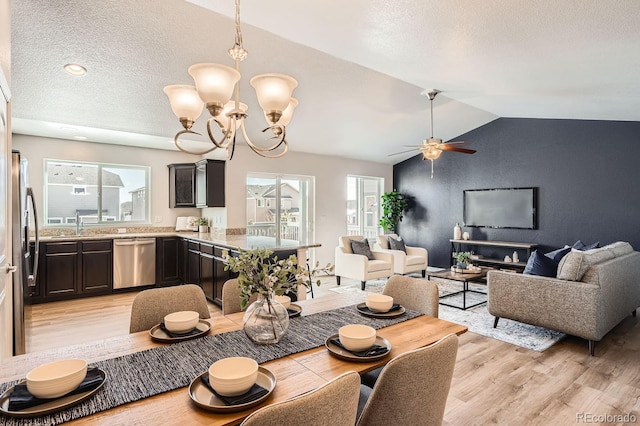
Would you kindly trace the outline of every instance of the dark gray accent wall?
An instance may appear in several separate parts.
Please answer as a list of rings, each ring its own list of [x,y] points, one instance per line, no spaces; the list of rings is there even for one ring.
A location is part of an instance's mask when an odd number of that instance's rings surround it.
[[[640,122],[500,118],[455,139],[469,142],[468,147],[478,151],[472,155],[445,151],[434,163],[435,175],[430,180],[430,164],[419,155],[394,166],[394,188],[410,197],[412,206],[399,226],[399,232],[409,245],[418,245],[428,248],[430,266],[449,267],[449,239],[453,238],[453,229],[457,221],[475,239],[538,243],[545,251],[571,244],[580,239],[587,244],[598,241],[603,245],[620,240],[629,242],[636,250],[640,250]],[[470,228],[463,226],[463,189],[538,187],[538,230]],[[502,257],[505,253],[484,253]]]

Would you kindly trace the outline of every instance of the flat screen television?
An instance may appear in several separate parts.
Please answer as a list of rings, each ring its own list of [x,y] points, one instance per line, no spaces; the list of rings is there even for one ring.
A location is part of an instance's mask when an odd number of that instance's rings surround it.
[[[463,217],[464,225],[471,227],[506,228],[521,229],[537,229],[536,209],[537,199],[536,188],[497,188],[495,189],[476,189],[463,191],[463,202],[464,208]]]

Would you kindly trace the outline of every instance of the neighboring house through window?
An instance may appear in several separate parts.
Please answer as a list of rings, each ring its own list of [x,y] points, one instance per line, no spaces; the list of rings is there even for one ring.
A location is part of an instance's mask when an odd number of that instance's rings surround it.
[[[119,165],[46,159],[45,164],[44,212],[45,223],[51,225],[66,224],[71,225],[76,223],[76,215],[85,224],[111,223],[129,221],[143,223],[150,223],[149,201],[149,167],[144,166]]]
[[[247,236],[267,236],[276,238],[277,244],[282,240],[289,240],[303,243],[313,240],[314,177],[300,176],[251,173],[247,175]]]

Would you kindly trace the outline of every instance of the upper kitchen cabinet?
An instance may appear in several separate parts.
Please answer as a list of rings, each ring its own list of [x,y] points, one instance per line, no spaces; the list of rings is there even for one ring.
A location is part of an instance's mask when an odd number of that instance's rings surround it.
[[[196,207],[225,207],[225,161],[205,159],[196,163]]]
[[[178,164],[169,164],[169,185],[170,189],[169,200],[169,208],[196,207],[196,164],[192,163],[180,163]]]

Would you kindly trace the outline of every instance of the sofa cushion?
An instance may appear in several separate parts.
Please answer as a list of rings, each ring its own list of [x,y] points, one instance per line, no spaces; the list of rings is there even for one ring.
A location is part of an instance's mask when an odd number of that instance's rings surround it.
[[[572,247],[567,245],[565,247],[546,253],[545,252],[545,256],[552,259],[558,264],[563,257],[571,251]]]
[[[615,258],[613,251],[603,248],[589,250],[583,251],[574,249],[562,259],[558,267],[557,279],[560,279],[572,281],[581,281],[588,268],[593,265]]]
[[[397,239],[390,236],[389,235],[388,240],[389,248],[392,250],[398,250],[402,251],[406,253],[406,248],[403,240],[399,236]]]
[[[613,252],[616,257],[618,257],[633,252],[633,248],[628,242],[624,242],[620,241],[608,245],[602,248],[605,248]]]
[[[573,244],[572,248],[582,251],[590,250],[592,249],[599,248],[599,242],[596,242],[588,245],[584,243],[580,240],[578,240]]]
[[[371,260],[368,262],[367,271],[368,273],[386,270],[390,270],[391,268],[391,264],[385,261],[381,260]]]
[[[409,266],[416,265],[424,264],[426,259],[422,256],[414,255],[407,255],[406,258],[405,265]]]
[[[536,275],[548,277],[555,277],[557,272],[557,268],[558,264],[552,258],[548,257],[536,250],[532,253],[527,262],[527,264],[522,274],[531,275]]]
[[[361,241],[355,240],[351,240],[350,243],[352,251],[355,254],[365,255],[370,261],[375,259],[371,250],[368,242],[366,238]]]

